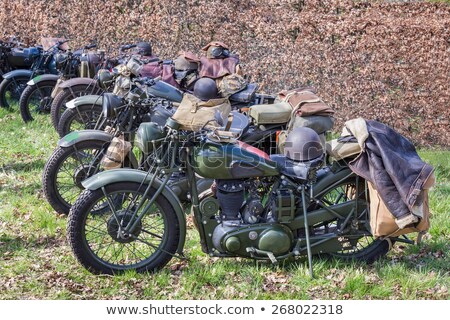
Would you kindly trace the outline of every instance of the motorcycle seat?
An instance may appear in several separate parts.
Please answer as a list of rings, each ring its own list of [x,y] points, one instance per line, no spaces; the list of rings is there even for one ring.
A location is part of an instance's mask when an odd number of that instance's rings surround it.
[[[303,180],[308,180],[310,170],[317,170],[324,165],[324,155],[321,156],[308,161],[294,161],[281,154],[274,154],[270,156],[270,160],[276,163],[279,171],[283,174],[287,176],[297,178]]]
[[[230,128],[231,131],[238,132],[241,134],[245,133],[248,129],[250,123],[248,117],[245,115],[241,113],[234,111],[232,111],[232,120]]]

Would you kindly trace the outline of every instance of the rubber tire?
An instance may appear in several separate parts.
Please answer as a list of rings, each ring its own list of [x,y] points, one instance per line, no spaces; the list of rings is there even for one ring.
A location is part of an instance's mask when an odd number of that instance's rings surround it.
[[[11,107],[6,100],[6,92],[8,91],[9,87],[12,83],[13,86],[13,81],[10,79],[3,79],[3,80],[0,84],[0,106],[7,109],[10,109]],[[15,78],[16,82],[25,84],[31,79],[28,77],[17,77]],[[19,102],[19,100],[16,101]],[[20,95],[19,98],[20,100]]]
[[[102,263],[94,257],[95,254],[90,250],[84,238],[84,224],[88,213],[91,207],[100,199],[104,196],[102,190],[85,190],[80,196],[74,204],[70,212],[67,227],[67,235],[68,241],[77,260],[89,271],[96,274],[102,273],[107,274],[119,274],[131,269],[139,273],[148,272],[154,272],[164,267],[172,258],[171,254],[175,254],[180,241],[180,223],[174,209],[166,198],[161,195],[156,198],[156,202],[160,208],[161,212],[165,217],[165,221],[166,227],[164,231],[164,244],[163,248],[166,252],[159,251],[154,258],[138,268],[124,267],[121,268]],[[141,186],[141,190],[145,190],[146,186],[139,183],[127,182],[120,182],[104,186],[106,193],[123,190],[124,191],[130,191],[137,190]],[[152,188],[148,196],[150,199],[156,190]]]
[[[29,107],[29,100],[32,95],[38,90],[42,88],[52,88],[49,93],[49,96],[44,96],[51,98],[51,92],[55,86],[57,82],[52,80],[46,80],[48,81],[43,81],[33,85],[28,85],[22,93],[19,101],[20,111],[22,118],[24,122],[29,122],[34,120],[31,111]]]
[[[371,264],[380,258],[387,254],[391,247],[390,243],[386,240],[375,239],[369,246],[365,248],[361,251],[353,254],[327,253],[325,256],[338,259],[342,261],[347,262],[356,261]],[[352,176],[347,179],[337,186],[338,187],[345,183],[351,183],[356,180],[356,176]],[[329,190],[326,194],[322,195],[323,197],[330,192],[336,189],[335,188]],[[360,183],[364,183],[364,179],[360,178]],[[392,245],[395,242],[391,241]]]
[[[57,174],[67,158],[76,151],[75,151],[74,147],[66,147],[68,148],[57,147],[46,163],[44,167],[42,179],[43,191],[44,195],[51,206],[58,214],[69,214],[71,204],[62,197],[56,185]],[[82,141],[75,144],[75,145],[78,150],[92,147],[92,149],[99,149],[104,146],[105,142],[100,140],[89,140],[87,141]]]
[[[66,109],[62,115],[59,121],[58,128],[58,133],[61,138],[71,132],[70,128],[72,124],[78,117],[80,112],[82,115],[84,112],[88,112],[91,110],[101,115],[102,109],[102,105],[95,105],[87,104],[85,105],[81,105],[76,108],[78,109]],[[92,128],[86,128],[86,125],[83,129],[94,129]],[[105,128],[96,128],[99,130],[103,130]]]
[[[66,110],[65,103],[71,100],[83,95],[92,94],[101,90],[97,88],[86,93],[86,90],[93,85],[87,86],[89,85],[78,84],[80,85],[75,85],[71,87],[71,91],[69,88],[65,88],[58,94],[57,94],[52,103],[51,110],[51,121],[54,128],[58,130],[59,121],[64,111]],[[81,93],[78,96],[77,93]]]

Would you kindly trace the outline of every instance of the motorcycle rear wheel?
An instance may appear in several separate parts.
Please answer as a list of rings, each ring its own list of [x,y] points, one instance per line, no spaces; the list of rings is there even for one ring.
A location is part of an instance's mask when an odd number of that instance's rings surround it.
[[[108,184],[103,189],[93,190],[85,190],[77,200],[71,210],[67,227],[68,241],[77,260],[92,273],[117,274],[129,270],[136,270],[136,272],[154,272],[165,266],[171,259],[176,252],[180,239],[180,224],[174,209],[166,198],[160,195],[137,226],[134,231],[127,233],[120,230],[131,221],[134,207],[143,197],[147,186],[131,182]],[[96,206],[105,203],[107,197],[114,199],[122,199],[122,201],[111,201],[114,208],[109,208],[108,212],[97,213]],[[143,201],[149,202],[156,190],[152,189]]]
[[[341,251],[326,254],[330,257],[333,257],[343,261],[358,261],[370,264],[374,262],[378,259],[386,255],[390,248],[390,243],[386,240],[382,240],[371,235],[361,235],[359,238],[350,232],[347,234],[343,233],[339,240],[343,248]],[[359,191],[356,193],[356,181],[357,177],[353,176],[345,180],[328,191],[319,198],[327,206],[335,205],[349,201],[355,201],[358,196],[360,200],[365,200],[366,194],[364,187],[364,180],[359,177]],[[362,231],[370,232],[369,228],[370,220],[368,208],[367,207],[358,213],[358,219],[361,223],[361,227],[366,229]],[[328,221],[319,227],[331,230],[336,230],[339,225],[343,222],[338,219],[332,221]],[[315,230],[318,230],[318,226],[315,226]],[[367,201],[367,206],[370,204]]]
[[[50,113],[50,108],[52,100],[51,93],[56,83],[55,81],[43,81],[38,84],[28,85],[22,93],[20,97],[19,103],[21,115],[24,122],[34,121],[33,114],[41,113]]]
[[[103,130],[105,126],[97,128],[95,128],[97,121],[102,114],[102,106],[98,105],[87,104],[85,105],[81,105],[74,109],[66,109],[62,115],[59,121],[58,128],[58,133],[60,137],[63,137],[69,133],[76,130],[85,130],[92,129]]]

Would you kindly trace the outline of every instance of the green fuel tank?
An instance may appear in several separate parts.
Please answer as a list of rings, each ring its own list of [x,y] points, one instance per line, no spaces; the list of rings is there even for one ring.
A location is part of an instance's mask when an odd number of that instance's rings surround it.
[[[270,160],[267,154],[249,145],[239,141],[236,143],[219,143],[208,140],[195,148],[191,158],[191,163],[196,173],[205,178],[222,179],[237,179],[279,175],[279,172],[276,167],[276,163]]]

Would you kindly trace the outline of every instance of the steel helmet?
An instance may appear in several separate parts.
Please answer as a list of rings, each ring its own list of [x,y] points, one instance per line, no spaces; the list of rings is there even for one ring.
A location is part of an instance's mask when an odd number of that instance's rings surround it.
[[[218,91],[216,83],[213,79],[204,77],[206,78],[201,78],[195,82],[194,89],[194,95],[198,98],[204,101],[205,101],[218,98]]]
[[[152,56],[152,47],[150,42],[138,42],[136,46],[136,53],[143,56]]]
[[[286,157],[292,160],[297,161],[308,161],[318,157],[322,156],[324,151],[321,143],[319,135],[313,130],[309,128],[305,127],[298,127],[291,131],[287,136],[284,148],[284,153]]]

